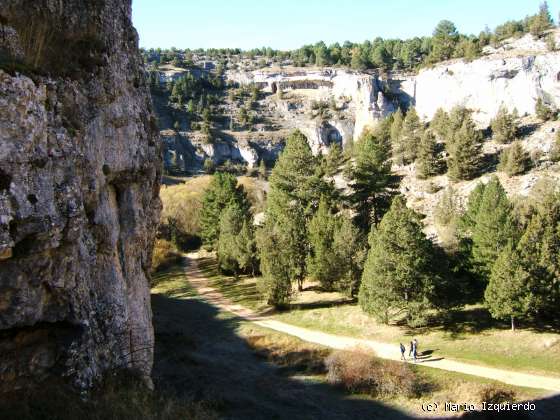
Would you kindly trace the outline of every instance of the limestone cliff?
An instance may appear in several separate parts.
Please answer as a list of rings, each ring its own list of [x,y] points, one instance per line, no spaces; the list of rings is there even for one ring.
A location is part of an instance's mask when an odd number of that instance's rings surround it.
[[[34,383],[53,375],[65,377],[78,387],[88,387],[107,371],[123,367],[134,367],[148,378],[152,366],[153,338],[148,283],[153,239],[159,212],[160,143],[137,47],[138,37],[131,23],[131,2],[114,0],[0,0],[0,392]]]
[[[436,110],[440,107],[447,111],[457,105],[465,106],[474,111],[473,116],[481,126],[487,126],[502,105],[506,106],[510,111],[517,110],[520,116],[534,114],[536,99],[541,98],[547,103],[555,107],[560,107],[560,53],[547,51],[542,40],[534,40],[530,34],[518,40],[510,40],[497,50],[489,48],[482,58],[469,62],[458,60],[438,64],[434,68],[421,70],[417,76],[403,79],[399,89],[412,98],[419,115],[427,120],[431,119]]]

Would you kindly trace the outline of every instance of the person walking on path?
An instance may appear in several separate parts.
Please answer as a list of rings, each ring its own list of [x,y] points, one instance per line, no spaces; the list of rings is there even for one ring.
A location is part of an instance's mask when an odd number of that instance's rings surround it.
[[[418,343],[416,337],[412,342],[412,347],[413,359],[416,364],[417,361],[417,349]]]
[[[400,342],[401,359],[404,361],[406,361],[406,357],[405,354],[406,350],[405,346],[401,343]]]
[[[410,358],[412,355],[414,346],[414,342],[412,340],[410,343],[410,347],[408,355]]]

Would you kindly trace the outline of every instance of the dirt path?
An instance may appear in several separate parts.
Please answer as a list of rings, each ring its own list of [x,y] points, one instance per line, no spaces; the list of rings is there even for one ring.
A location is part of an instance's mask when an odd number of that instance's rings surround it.
[[[260,326],[297,337],[305,341],[336,349],[346,349],[358,346],[370,348],[381,358],[400,361],[400,351],[398,345],[375,341],[330,334],[299,327],[272,319],[270,317],[257,315],[254,311],[243,306],[233,303],[226,298],[216,289],[210,286],[209,281],[199,267],[196,254],[190,254],[186,256],[190,263],[186,269],[187,279],[196,290],[200,296],[213,305],[231,312],[244,319],[249,320]],[[421,360],[422,365],[491,379],[512,385],[560,392],[560,379],[493,368],[470,364],[438,357]]]

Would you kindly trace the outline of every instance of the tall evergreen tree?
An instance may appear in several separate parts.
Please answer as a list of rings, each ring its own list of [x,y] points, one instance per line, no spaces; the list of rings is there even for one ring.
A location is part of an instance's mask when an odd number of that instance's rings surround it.
[[[518,250],[523,267],[530,275],[532,287],[537,297],[536,301],[532,308],[536,314],[556,317],[560,317],[560,193],[556,191],[550,191],[538,206],[535,214],[531,219],[518,245]]]
[[[362,135],[355,146],[355,156],[353,162],[349,163],[345,175],[350,178],[349,184],[352,190],[349,200],[356,213],[355,221],[357,226],[367,233],[371,224],[377,224],[388,207],[391,193],[390,189],[392,185],[390,161],[390,145],[385,141],[377,137],[370,131],[366,131]]]
[[[511,322],[511,329],[515,331],[515,319],[526,316],[528,314],[533,302],[532,295],[529,285],[529,275],[519,263],[519,257],[511,246],[507,246],[498,256],[492,268],[488,285],[485,291],[485,303],[493,317],[498,319],[509,318]]]
[[[417,176],[422,179],[423,179],[440,174],[441,166],[441,162],[438,155],[436,140],[434,134],[429,130],[425,130],[421,139],[418,152],[418,157],[416,165]]]
[[[393,114],[393,118],[390,131],[390,136],[391,142],[393,146],[393,156],[399,155],[399,151],[397,147],[399,145],[400,139],[404,118],[404,116],[401,109],[399,107],[396,112]]]
[[[423,232],[423,226],[419,215],[407,207],[404,199],[399,196],[394,198],[390,209],[385,215],[377,228],[372,228],[369,241],[370,247],[362,276],[359,294],[359,304],[364,311],[377,317],[381,322],[388,323],[398,315],[404,313],[408,321],[412,323],[419,313],[429,307],[435,287],[437,277],[431,269],[433,253],[432,245]]]
[[[309,223],[308,232],[309,230],[310,253],[307,258],[307,270],[310,276],[321,284],[322,290],[332,291],[335,283],[339,274],[333,246],[334,236],[335,232],[338,228],[338,222],[332,213],[328,202],[324,198],[320,201],[319,208]]]
[[[553,27],[553,21],[549,9],[548,5],[546,1],[540,4],[539,13],[531,18],[529,30],[533,36],[540,36],[545,31]]]
[[[430,123],[430,127],[433,131],[441,140],[445,140],[447,136],[447,132],[449,123],[449,116],[440,106],[436,111]]]
[[[330,146],[328,153],[323,158],[322,164],[323,170],[326,176],[332,177],[339,173],[346,160],[341,146],[337,143],[335,143]]]
[[[300,132],[296,130],[287,140],[285,148],[278,159],[270,177],[270,187],[265,214],[265,226],[263,232],[267,232],[270,238],[261,237],[259,248],[259,255],[265,284],[271,287],[285,284],[285,279],[277,276],[289,275],[290,281],[296,282],[301,291],[306,272],[306,260],[310,247],[307,226],[320,202],[320,196],[331,197],[333,187],[323,181],[317,164],[317,160],[312,154],[305,136]],[[279,245],[283,250],[277,250],[270,247]],[[283,297],[288,298],[290,293]]]
[[[430,62],[436,62],[443,61],[452,58],[456,45],[459,40],[459,34],[454,24],[447,20],[443,20],[438,23],[433,33],[432,44],[432,51],[430,55]]]
[[[506,193],[497,177],[492,177],[485,187],[476,215],[476,223],[472,230],[472,256],[476,271],[484,278],[487,279],[493,264],[496,260],[500,251],[506,247],[515,245],[518,239],[518,233],[512,210],[512,206],[508,198]]]
[[[272,171],[270,178],[270,193],[268,201],[268,206],[273,208],[276,204],[276,200],[275,191],[283,192],[282,200],[286,195],[289,201],[294,200],[304,211],[309,220],[318,206],[321,196],[329,194],[329,185],[324,182],[321,178],[319,169],[318,160],[312,153],[308,143],[307,139],[299,130],[295,130],[288,138],[284,149],[280,155]]]
[[[235,205],[243,211],[248,211],[250,204],[243,187],[237,183],[236,177],[232,174],[218,172],[214,174],[210,185],[203,195],[203,205],[201,211],[201,235],[205,249],[214,250],[219,236],[219,229],[221,216],[224,209],[230,205]]]
[[[336,226],[333,237],[332,247],[335,251],[335,256],[336,266],[338,270],[337,281],[335,287],[340,291],[353,298],[358,293],[362,271],[366,256],[366,240],[357,227],[355,227],[350,218],[342,214]]]
[[[472,179],[478,172],[482,159],[480,154],[481,148],[481,136],[478,130],[476,130],[474,123],[469,116],[464,121],[459,131],[454,134],[452,145],[447,149],[450,155],[448,161],[448,173],[451,178],[455,180],[463,180]]]
[[[454,138],[456,134],[461,128],[466,120],[472,121],[471,114],[470,110],[463,106],[454,106],[451,110],[448,116],[445,120],[445,133],[444,138],[446,145],[447,151],[453,148]]]
[[[403,122],[402,128],[396,149],[397,151],[397,161],[400,163],[407,164],[412,162],[416,159],[417,153],[423,130],[423,126],[417,113],[414,108],[410,108],[407,112]]]
[[[256,253],[254,237],[252,229],[252,218],[248,208],[241,208],[235,204],[231,204],[223,210],[220,220],[219,231],[219,237],[216,245],[218,264],[223,271],[232,272],[236,274],[240,271],[254,271],[255,265]]]

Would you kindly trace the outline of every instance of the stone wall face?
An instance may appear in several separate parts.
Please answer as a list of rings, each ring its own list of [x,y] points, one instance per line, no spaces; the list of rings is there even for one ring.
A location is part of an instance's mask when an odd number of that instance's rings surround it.
[[[0,0],[0,124],[0,392],[35,383],[52,375],[65,377],[78,387],[87,388],[107,371],[123,367],[138,369],[149,382],[153,355],[153,335],[148,285],[153,242],[160,210],[159,189],[161,170],[161,151],[157,128],[137,46],[139,38],[131,24],[131,0]]]

